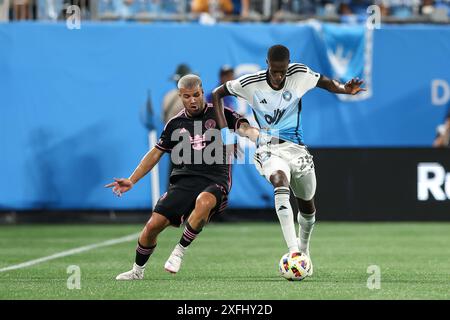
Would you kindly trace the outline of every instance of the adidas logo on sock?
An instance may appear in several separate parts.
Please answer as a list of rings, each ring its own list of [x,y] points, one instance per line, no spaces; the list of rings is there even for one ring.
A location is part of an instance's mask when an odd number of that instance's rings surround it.
[[[284,210],[289,209],[283,205],[279,207],[278,210]]]
[[[260,101],[260,104],[267,104],[267,103],[266,99],[264,99]]]

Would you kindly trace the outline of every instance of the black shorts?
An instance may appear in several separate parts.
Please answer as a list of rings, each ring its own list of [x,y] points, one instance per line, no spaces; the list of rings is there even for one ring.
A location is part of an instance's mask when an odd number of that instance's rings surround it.
[[[172,178],[174,182],[170,184],[167,192],[160,197],[153,211],[165,216],[170,221],[171,225],[180,226],[189,216],[195,207],[196,200],[199,194],[203,192],[208,192],[212,194],[216,197],[217,203],[213,210],[209,213],[208,222],[214,213],[220,213],[224,211],[228,202],[226,189],[208,178],[199,176],[177,176]]]

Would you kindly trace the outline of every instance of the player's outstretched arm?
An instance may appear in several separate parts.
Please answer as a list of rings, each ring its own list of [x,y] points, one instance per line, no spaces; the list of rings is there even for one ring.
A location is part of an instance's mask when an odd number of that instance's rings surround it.
[[[237,131],[238,134],[243,137],[246,137],[252,141],[256,143],[259,136],[259,129],[251,126],[250,125],[249,123],[243,122],[239,127]]]
[[[105,185],[106,189],[112,187],[115,194],[120,197],[124,193],[128,191],[158,163],[164,153],[164,152],[154,147],[145,155],[130,177],[128,178],[114,178],[114,182]]]
[[[366,89],[360,86],[365,82],[362,80],[357,79],[359,78],[354,78],[343,84],[336,80],[330,79],[323,75],[319,79],[316,86],[331,92],[341,94],[349,94],[354,95],[361,91],[366,91]]]

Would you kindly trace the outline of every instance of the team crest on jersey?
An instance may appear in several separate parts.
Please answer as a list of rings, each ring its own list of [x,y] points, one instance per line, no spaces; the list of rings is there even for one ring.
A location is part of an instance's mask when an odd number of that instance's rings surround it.
[[[209,129],[216,128],[216,121],[212,119],[208,119],[205,123],[205,125],[204,125],[206,129]]]
[[[287,91],[283,92],[282,96],[284,100],[289,101],[290,101],[292,97],[292,93],[291,95],[290,91]]]

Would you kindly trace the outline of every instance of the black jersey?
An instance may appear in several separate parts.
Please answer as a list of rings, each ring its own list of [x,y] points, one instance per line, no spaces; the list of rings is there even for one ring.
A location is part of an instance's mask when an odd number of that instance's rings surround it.
[[[162,133],[158,142],[155,147],[162,151],[171,153],[171,160],[173,164],[173,169],[170,178],[171,182],[175,180],[175,177],[185,175],[202,176],[207,178],[224,187],[228,193],[231,188],[231,158],[235,155],[220,142],[220,132],[218,127],[214,110],[212,104],[206,104],[202,114],[194,118],[187,115],[184,109],[176,116],[169,120]],[[241,123],[249,121],[229,108],[224,108],[225,116],[229,129],[237,130]]]

